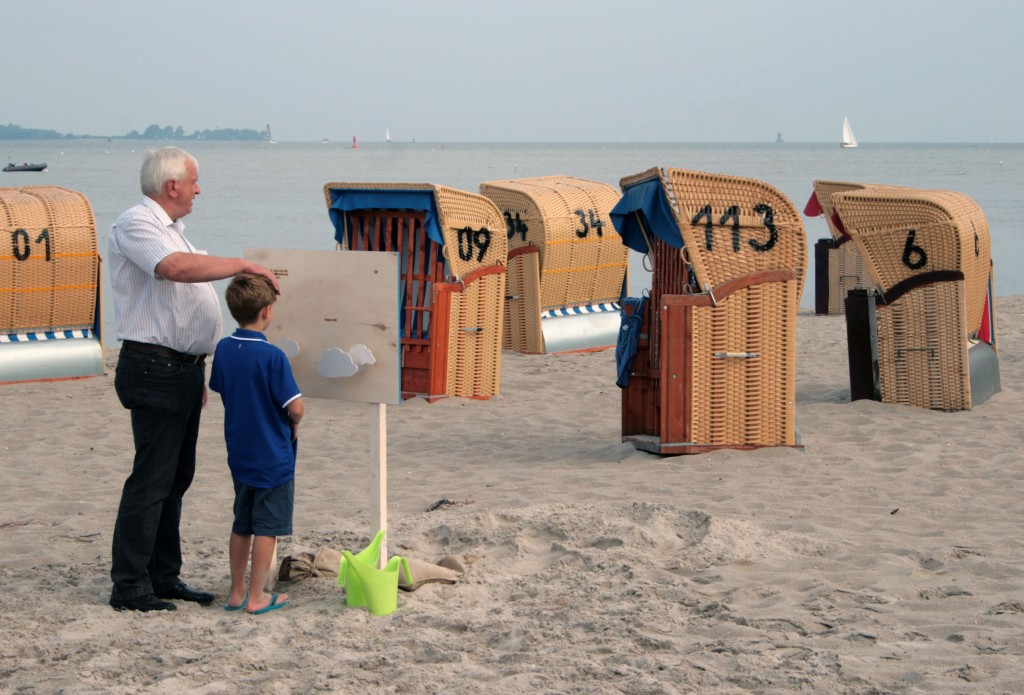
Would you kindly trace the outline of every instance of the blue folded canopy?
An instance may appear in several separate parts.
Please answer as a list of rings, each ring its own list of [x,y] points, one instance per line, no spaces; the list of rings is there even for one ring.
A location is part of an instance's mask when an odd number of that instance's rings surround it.
[[[444,245],[444,239],[441,231],[434,192],[430,190],[346,189],[340,188],[329,189],[331,200],[329,215],[335,230],[335,238],[338,243],[345,243],[345,213],[362,210],[388,210],[421,211],[427,213],[423,223],[427,236],[440,245]]]
[[[620,316],[620,328],[615,353],[617,373],[616,385],[625,389],[629,384],[632,365],[638,349],[638,342],[646,305],[646,296],[624,298]]]
[[[653,179],[628,187],[624,192],[622,197],[611,211],[610,215],[613,225],[627,247],[640,253],[646,253],[649,249],[642,232],[641,221],[637,219],[637,212],[641,216],[648,230],[674,248],[683,248],[683,241],[665,193],[659,179]]]

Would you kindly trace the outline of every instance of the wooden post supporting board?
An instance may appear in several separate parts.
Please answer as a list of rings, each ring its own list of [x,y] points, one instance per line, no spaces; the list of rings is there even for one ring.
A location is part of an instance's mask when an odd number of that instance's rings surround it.
[[[370,490],[371,502],[371,520],[376,524],[376,528],[385,531],[378,562],[378,569],[384,569],[388,558],[387,548],[388,542],[387,531],[387,442],[386,405],[383,403],[369,404],[369,419],[371,478]]]

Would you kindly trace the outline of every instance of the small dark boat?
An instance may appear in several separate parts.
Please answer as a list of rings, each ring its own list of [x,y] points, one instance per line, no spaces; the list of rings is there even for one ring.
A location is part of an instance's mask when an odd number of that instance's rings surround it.
[[[25,163],[21,164],[7,163],[9,164],[3,168],[3,172],[37,171],[47,171],[47,163]]]

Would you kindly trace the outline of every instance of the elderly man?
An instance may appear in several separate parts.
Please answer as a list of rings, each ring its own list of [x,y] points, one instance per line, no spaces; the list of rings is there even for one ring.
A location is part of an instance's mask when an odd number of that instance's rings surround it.
[[[114,584],[109,604],[117,610],[173,610],[177,607],[166,599],[191,601],[208,606],[215,596],[188,586],[180,579],[182,561],[179,530],[183,496],[193,479],[201,409],[206,404],[205,359],[222,336],[222,316],[218,296],[210,282],[245,272],[264,275],[280,290],[275,276],[267,269],[239,258],[209,256],[199,251],[186,239],[181,219],[192,211],[194,199],[199,193],[197,159],[177,147],[165,147],[147,153],[139,173],[143,198],[115,221],[109,238],[108,258],[115,309],[116,332],[121,344],[114,385],[122,405],[130,410],[135,453],[132,471],[124,484],[113,535],[111,577]]]

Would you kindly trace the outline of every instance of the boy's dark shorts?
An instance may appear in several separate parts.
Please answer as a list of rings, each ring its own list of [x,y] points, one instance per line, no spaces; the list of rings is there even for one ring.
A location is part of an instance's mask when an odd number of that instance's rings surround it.
[[[274,488],[255,488],[235,480],[234,485],[235,491],[233,533],[244,535],[269,536],[274,537],[291,535],[294,500],[294,478],[286,483]]]

